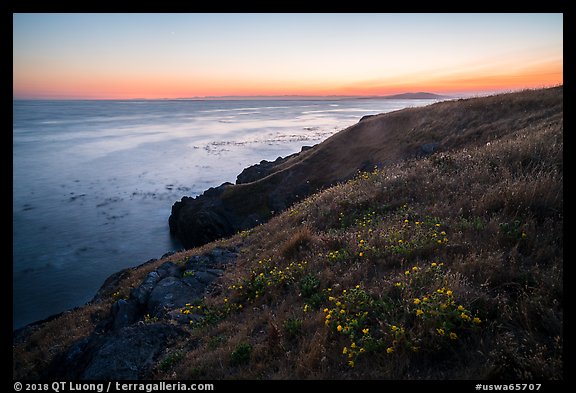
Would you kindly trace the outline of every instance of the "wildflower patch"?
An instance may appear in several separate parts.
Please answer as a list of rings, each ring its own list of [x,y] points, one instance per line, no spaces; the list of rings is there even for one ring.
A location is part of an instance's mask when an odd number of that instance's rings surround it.
[[[392,288],[384,288],[381,294],[377,295],[367,292],[358,285],[353,288],[343,290],[337,295],[333,294],[328,297],[329,304],[323,309],[325,326],[331,329],[336,335],[345,337],[342,353],[348,366],[355,367],[358,363],[359,358],[367,354],[384,352],[391,356],[401,353],[416,353],[427,345],[434,345],[440,340],[445,340],[444,344],[449,345],[478,329],[483,322],[477,314],[471,311],[469,307],[458,301],[455,291],[446,286],[433,286],[444,281],[447,275],[443,263],[433,262],[427,266],[414,266],[397,275],[392,281]]]

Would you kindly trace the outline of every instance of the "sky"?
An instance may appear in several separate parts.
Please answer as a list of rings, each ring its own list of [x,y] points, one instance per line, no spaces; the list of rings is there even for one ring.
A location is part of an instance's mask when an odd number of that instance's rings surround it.
[[[148,99],[223,96],[326,95],[362,96],[383,95],[420,91],[456,95],[476,94],[563,85],[563,14],[385,14],[340,13],[318,14],[153,14],[36,14],[13,14],[13,98],[73,99]]]

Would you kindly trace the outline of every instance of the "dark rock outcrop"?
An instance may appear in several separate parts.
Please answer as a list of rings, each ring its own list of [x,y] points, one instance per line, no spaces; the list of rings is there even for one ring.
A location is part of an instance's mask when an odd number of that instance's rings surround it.
[[[132,290],[127,299],[119,299],[112,306],[109,319],[102,322],[90,336],[72,345],[68,350],[56,357],[44,372],[43,377],[53,379],[98,379],[133,380],[148,377],[150,370],[164,350],[172,342],[187,335],[181,326],[199,318],[193,314],[184,314],[180,311],[187,304],[199,301],[212,287],[217,278],[222,275],[227,265],[234,262],[238,255],[236,250],[216,247],[207,253],[189,258],[184,264],[178,265],[172,262],[166,262],[147,275],[138,287]],[[118,274],[111,277],[100,292],[106,292],[106,286],[118,280]],[[121,275],[128,274],[126,269]]]
[[[314,147],[310,146],[303,146],[300,153],[296,153],[285,157],[278,157],[275,161],[271,161],[263,160],[259,163],[246,168],[238,175],[236,180],[236,184],[241,184],[250,183],[264,178],[274,172],[275,168],[301,153],[310,149]]]
[[[170,232],[187,248],[199,246],[253,227],[266,221],[276,213],[284,210],[294,203],[308,196],[333,182],[345,179],[335,177],[328,182],[310,177],[298,167],[295,172],[290,169],[292,165],[313,152],[315,147],[304,146],[300,152],[271,162],[265,160],[242,171],[237,177],[236,184],[226,183],[214,188],[209,189],[195,198],[184,197],[173,205],[169,221]]]
[[[169,222],[170,232],[187,248],[205,244],[220,238],[231,236],[239,231],[251,228],[266,221],[276,212],[286,209],[290,204],[311,194],[313,190],[306,182],[294,183],[290,190],[280,189],[274,190],[274,179],[266,179],[282,170],[284,166],[288,165],[297,160],[300,155],[314,148],[309,146],[303,146],[300,152],[283,158],[279,157],[274,161],[264,161],[244,169],[237,177],[236,184],[226,183],[206,190],[203,194],[193,198],[184,196],[181,200],[173,204]],[[236,190],[245,186],[249,189],[254,189],[253,183],[263,184],[265,190],[254,191],[260,194],[255,198],[244,194],[239,198]]]
[[[171,342],[184,335],[184,331],[177,326],[166,323],[135,324],[103,335],[93,335],[73,345],[64,357],[50,367],[49,378],[83,380],[137,380],[145,377],[151,367]]]
[[[190,248],[195,245],[201,245],[220,238],[232,235],[237,224],[237,217],[226,207],[222,201],[221,195],[225,192],[226,188],[232,185],[231,183],[225,183],[220,186],[215,188],[211,188],[196,198],[184,197],[173,205],[169,219],[170,233],[178,238],[186,248]]]

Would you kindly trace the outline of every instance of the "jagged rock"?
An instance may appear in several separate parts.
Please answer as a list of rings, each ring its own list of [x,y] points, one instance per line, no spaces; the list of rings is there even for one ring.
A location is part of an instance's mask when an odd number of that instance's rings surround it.
[[[154,271],[150,272],[138,287],[133,289],[128,299],[121,299],[112,304],[111,317],[102,323],[102,328],[98,329],[89,337],[76,343],[65,353],[56,358],[46,370],[46,375],[52,377],[79,379],[139,379],[147,370],[170,339],[181,333],[170,325],[159,323],[144,323],[146,314],[166,320],[171,320],[184,324],[201,319],[200,315],[180,313],[185,304],[200,300],[217,278],[222,275],[224,266],[236,260],[239,253],[234,249],[216,247],[207,253],[190,258],[184,267],[171,262],[165,262]]]
[[[120,299],[112,305],[112,329],[115,330],[128,326],[135,322],[139,319],[140,315],[139,311],[140,307],[138,307],[137,303],[133,301],[128,301],[124,299]]]
[[[92,301],[93,302],[99,301],[112,295],[118,286],[119,282],[129,276],[131,271],[137,268],[142,267],[157,261],[158,260],[154,258],[149,260],[142,264],[137,267],[129,268],[124,269],[112,274],[106,279],[93,298]]]
[[[174,263],[169,261],[170,262],[166,262],[156,269],[156,271],[160,277],[162,279],[168,277],[179,277],[181,274],[181,270],[183,270]]]
[[[208,271],[200,271],[195,273],[194,278],[201,283],[206,286],[207,286],[213,282],[218,276]]]
[[[171,341],[184,334],[179,328],[173,325],[164,323],[154,323],[146,324],[142,323],[122,328],[105,335],[94,334],[72,346],[70,350],[63,356],[56,359],[46,372],[51,378],[89,380],[135,380],[143,378]]]
[[[200,299],[204,293],[206,285],[199,281],[194,282],[189,280],[185,281],[174,277],[167,277],[159,282],[154,288],[149,297],[147,308],[150,315],[157,316],[163,316],[169,310],[184,307],[186,303],[189,303]]]
[[[229,211],[222,201],[221,197],[224,192],[232,183],[225,183],[220,186],[215,188],[211,188],[196,198],[184,197],[173,205],[169,219],[169,225],[171,234],[177,237],[185,247],[189,248],[195,245],[205,244],[216,239],[232,235],[235,231],[238,219],[234,213]]]
[[[238,256],[237,250],[233,249],[227,249],[216,247],[209,252],[209,253],[192,257],[187,260],[185,266],[185,270],[197,270],[224,267],[229,264],[234,262]]]
[[[259,163],[246,168],[238,175],[236,180],[236,184],[240,184],[249,183],[262,179],[274,172],[274,169],[281,164],[285,163],[290,159],[297,156],[301,153],[310,149],[312,149],[312,146],[303,146],[300,152],[289,155],[285,157],[278,157],[275,161],[271,161],[263,160]]]
[[[140,286],[135,289],[131,291],[130,298],[135,300],[139,305],[145,305],[148,301],[150,294],[159,280],[161,279],[160,275],[155,271],[148,274],[143,282]]]
[[[240,184],[249,183],[260,179],[266,177],[277,164],[281,157],[279,157],[274,161],[269,161],[263,160],[259,163],[246,168],[238,175],[236,180],[236,184]]]
[[[216,247],[209,252],[208,256],[211,260],[213,266],[225,265],[235,261],[238,256],[238,253],[236,249],[228,249]]]

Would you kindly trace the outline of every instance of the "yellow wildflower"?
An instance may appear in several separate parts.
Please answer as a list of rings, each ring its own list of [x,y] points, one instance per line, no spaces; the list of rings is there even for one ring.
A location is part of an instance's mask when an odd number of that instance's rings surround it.
[[[362,257],[364,255],[363,252],[360,252],[359,255],[359,257]]]
[[[476,324],[480,324],[482,322],[480,318],[476,317],[473,319],[473,322]]]
[[[337,331],[340,332],[341,332],[343,328],[341,327],[343,326],[339,325],[337,327]]]
[[[458,338],[457,334],[453,332],[451,332],[450,335],[450,339],[455,340],[459,339]]]
[[[419,309],[417,309],[416,312],[416,316],[419,316],[423,314],[424,313],[423,310]]]
[[[439,335],[444,336],[445,332],[444,329],[436,329]]]
[[[415,267],[412,267],[412,271],[414,271],[414,272],[418,271],[418,267],[417,266],[413,266]]]
[[[394,325],[392,326],[391,327],[392,332],[393,331],[397,331],[398,329],[398,327]]]
[[[451,297],[453,294],[454,293],[450,290],[449,289],[446,293],[448,297],[449,295]]]
[[[391,347],[388,347],[386,350],[386,351],[388,354],[392,354],[394,351],[395,350]]]
[[[466,309],[461,305],[459,305],[457,309],[459,311],[463,311]]]
[[[435,262],[434,261],[431,265],[431,267],[437,267],[437,263]]]
[[[354,342],[351,344],[351,348],[356,348],[356,344]]]
[[[367,328],[366,328],[362,330],[363,334],[368,334],[369,333],[369,329]]]
[[[348,352],[348,351],[347,347],[344,347],[342,351],[343,354],[347,354]]]
[[[348,365],[353,368],[355,365],[354,361],[350,360],[349,362],[348,360]]]
[[[421,302],[419,298],[415,298],[413,301],[413,304],[417,305],[421,303],[419,302]]]

